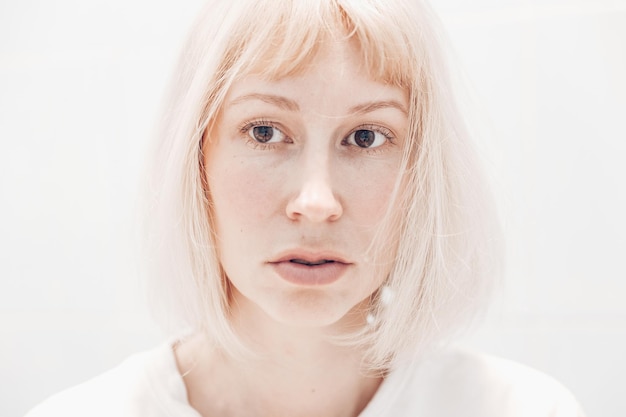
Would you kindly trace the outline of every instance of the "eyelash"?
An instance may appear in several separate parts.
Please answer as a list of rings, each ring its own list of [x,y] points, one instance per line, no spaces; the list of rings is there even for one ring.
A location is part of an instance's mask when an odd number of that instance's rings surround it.
[[[285,133],[284,129],[278,124],[269,120],[263,119],[257,119],[244,123],[239,129],[240,133],[245,136],[247,144],[255,149],[262,150],[270,150],[275,149],[281,143],[262,143],[250,138],[248,134],[251,129],[258,126],[269,126],[281,131],[289,141],[288,143],[293,143],[293,140]],[[342,139],[341,144],[353,148],[357,148],[356,151],[363,151],[370,154],[375,154],[384,151],[384,145],[374,148],[362,148],[346,143],[349,136],[359,130],[370,130],[381,134],[387,139],[387,143],[394,146],[396,138],[392,131],[382,126],[370,124],[364,124],[358,126],[353,129]]]

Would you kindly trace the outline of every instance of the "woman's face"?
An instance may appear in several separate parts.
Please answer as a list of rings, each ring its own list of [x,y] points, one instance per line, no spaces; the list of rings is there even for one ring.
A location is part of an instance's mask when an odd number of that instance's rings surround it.
[[[271,81],[255,76],[247,76],[234,84],[226,97],[222,112],[204,147],[207,184],[210,192],[219,255],[222,266],[233,287],[232,304],[235,313],[300,326],[324,326],[343,323],[354,325],[354,316],[362,318],[364,309],[356,308],[382,284],[390,269],[395,246],[393,235],[368,254],[367,249],[386,210],[398,175],[402,157],[402,146],[407,130],[408,99],[405,90],[370,79],[356,50],[347,43],[336,43],[314,59],[310,68],[300,75]]]

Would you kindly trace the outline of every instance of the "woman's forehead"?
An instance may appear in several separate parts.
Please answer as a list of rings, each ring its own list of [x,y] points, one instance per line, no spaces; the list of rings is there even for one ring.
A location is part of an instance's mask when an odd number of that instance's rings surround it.
[[[317,76],[319,82],[327,83],[347,81],[352,81],[354,76],[358,76],[358,80],[408,90],[408,85],[398,81],[411,77],[407,74],[398,74],[399,70],[388,65],[385,71],[380,65],[373,65],[371,60],[358,42],[354,38],[346,39],[329,39],[321,43],[307,54],[303,56],[292,56],[288,58],[282,54],[283,52],[269,50],[256,60],[242,66],[241,71],[235,79],[235,83],[240,83],[252,77],[266,82],[277,84],[294,82],[305,77],[311,79]]]
[[[345,42],[336,44],[325,50],[320,50],[316,57],[300,72],[281,77],[250,74],[235,81],[227,93],[224,104],[225,110],[232,106],[239,109],[271,107],[277,110],[296,112],[314,113],[321,116],[334,117],[343,117],[358,114],[370,113],[374,111],[396,111],[400,116],[407,117],[409,110],[408,90],[392,84],[373,78],[355,47]]]

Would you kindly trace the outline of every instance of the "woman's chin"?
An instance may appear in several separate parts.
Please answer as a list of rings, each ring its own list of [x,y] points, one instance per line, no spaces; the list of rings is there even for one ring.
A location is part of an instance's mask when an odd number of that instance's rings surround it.
[[[240,312],[249,316],[243,319],[261,326],[263,321],[267,320],[266,324],[274,323],[281,326],[295,329],[299,328],[309,330],[317,329],[334,334],[349,332],[353,332],[364,325],[366,313],[362,302],[355,303],[333,297],[326,293],[318,291],[300,291],[284,297],[276,298],[266,303],[262,300],[251,302],[255,306]],[[263,311],[260,315],[258,310]]]

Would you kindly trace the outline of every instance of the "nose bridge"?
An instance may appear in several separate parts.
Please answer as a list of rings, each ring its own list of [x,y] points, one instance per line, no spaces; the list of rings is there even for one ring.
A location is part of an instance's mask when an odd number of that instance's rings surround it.
[[[303,148],[299,162],[299,172],[295,175],[298,179],[298,187],[287,206],[287,213],[290,218],[305,218],[310,221],[318,222],[338,220],[342,213],[342,207],[338,197],[334,182],[332,156],[327,141]]]

